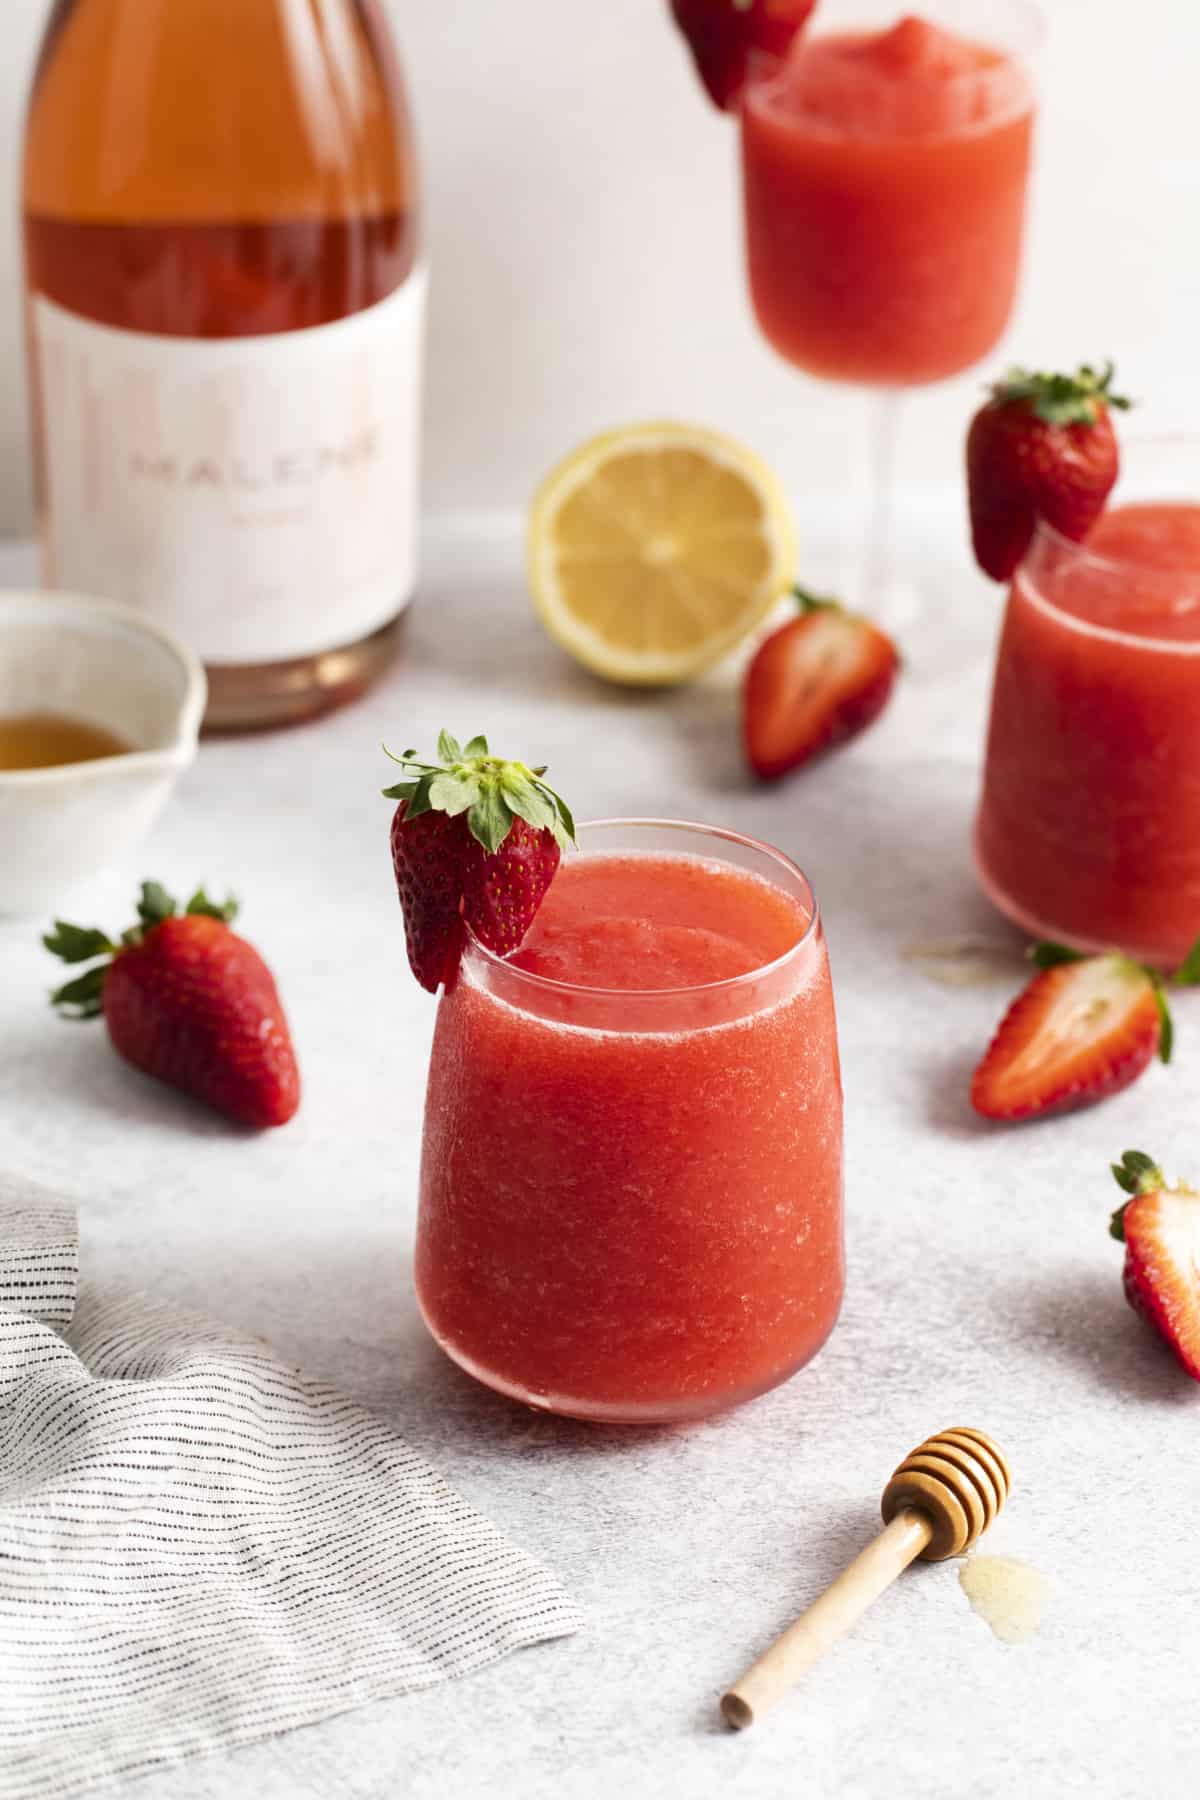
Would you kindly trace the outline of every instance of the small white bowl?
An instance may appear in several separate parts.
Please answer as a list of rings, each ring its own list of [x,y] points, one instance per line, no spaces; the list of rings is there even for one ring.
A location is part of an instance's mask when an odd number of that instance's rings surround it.
[[[130,751],[89,761],[24,770],[0,770],[0,913],[30,914],[54,907],[67,890],[118,857],[150,828],[165,804],[179,771],[193,761],[207,694],[203,668],[190,650],[135,609],[85,596],[49,590],[0,592],[0,717],[51,712],[109,730],[134,747]]]

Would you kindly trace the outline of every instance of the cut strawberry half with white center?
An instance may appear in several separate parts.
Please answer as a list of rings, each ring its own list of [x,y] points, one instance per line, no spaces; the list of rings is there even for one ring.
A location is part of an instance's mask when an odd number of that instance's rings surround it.
[[[1130,1306],[1147,1320],[1172,1349],[1179,1362],[1191,1377],[1200,1381],[1200,1194],[1184,1184],[1169,1186],[1154,1159],[1139,1151],[1126,1151],[1120,1162],[1112,1166],[1114,1177],[1125,1192],[1133,1196],[1112,1216],[1110,1233],[1125,1244],[1124,1290]]]
[[[1170,1059],[1173,1031],[1160,976],[1117,952],[1085,957],[1060,945],[1042,944],[1033,953],[1040,970],[1010,1007],[973,1078],[971,1100],[976,1112],[996,1120],[1020,1120],[1094,1103],[1130,1085],[1157,1055],[1165,1062]]]
[[[836,602],[795,589],[800,615],[773,632],[760,646],[747,671],[743,692],[743,735],[748,760],[759,777],[772,780],[858,734],[878,717],[891,695],[900,660],[893,640],[871,621]]]
[[[464,923],[488,949],[505,956],[520,946],[558,866],[561,850],[574,842],[575,830],[570,808],[542,779],[546,769],[492,756],[485,738],[475,737],[463,748],[445,731],[438,740],[439,763],[422,762],[411,749],[395,759],[410,777],[383,792],[398,802],[390,830],[393,867],[403,912],[410,965],[419,982],[430,991],[453,982],[461,956]]]

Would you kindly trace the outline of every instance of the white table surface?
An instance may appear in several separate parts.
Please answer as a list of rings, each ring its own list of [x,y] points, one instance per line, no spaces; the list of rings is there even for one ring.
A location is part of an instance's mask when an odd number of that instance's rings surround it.
[[[968,1111],[966,1081],[1017,976],[957,989],[935,983],[904,946],[967,931],[1007,939],[972,884],[967,847],[997,596],[969,573],[951,505],[911,520],[906,555],[938,581],[948,621],[939,674],[910,675],[884,721],[850,750],[783,785],[754,789],[742,773],[734,725],[736,667],[671,696],[619,692],[575,670],[545,640],[526,608],[515,522],[466,520],[430,532],[422,588],[398,667],[366,702],[309,728],[206,745],[150,843],[73,898],[69,916],[123,927],[142,876],[242,895],[245,927],[277,971],[307,1084],[300,1116],[282,1131],[245,1137],[121,1065],[96,1029],[57,1022],[44,1000],[54,972],[32,922],[0,924],[0,1164],[68,1191],[81,1203],[85,1271],[189,1302],[261,1333],[391,1421],[514,1539],[557,1571],[587,1611],[582,1635],[518,1654],[476,1676],[129,1784],[141,1800],[520,1796],[524,1800],[754,1797],[1195,1800],[1200,1768],[1200,1394],[1123,1304],[1107,1162],[1133,1144],[1200,1178],[1200,994],[1179,999],[1177,1061],[1097,1110],[1019,1129],[988,1129]],[[816,1362],[785,1387],[736,1413],[687,1429],[604,1431],[538,1417],[491,1396],[445,1362],[426,1337],[411,1294],[410,1261],[424,1077],[434,1006],[408,977],[389,865],[381,740],[431,746],[440,725],[544,761],[581,816],[638,811],[699,817],[773,839],[808,869],[824,907],[838,999],[847,1109],[848,1290],[840,1326]],[[1010,1648],[969,1610],[953,1563],[914,1570],[767,1723],[734,1736],[716,1718],[718,1692],[874,1530],[883,1480],[914,1442],[951,1423],[978,1423],[1007,1446],[1018,1488],[988,1547],[1028,1559],[1050,1579],[1049,1611],[1036,1639]],[[818,583],[832,560],[838,520],[809,519],[805,576]],[[0,584],[29,578],[29,549],[0,546]]]

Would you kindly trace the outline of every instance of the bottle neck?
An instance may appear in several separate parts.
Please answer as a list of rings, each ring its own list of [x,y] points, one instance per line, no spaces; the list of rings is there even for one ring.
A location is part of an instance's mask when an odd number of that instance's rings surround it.
[[[211,0],[60,0],[47,26],[28,110],[23,187],[27,213],[101,223],[215,223],[414,214],[416,185],[411,135],[395,52],[376,0],[226,0],[218,30]]]

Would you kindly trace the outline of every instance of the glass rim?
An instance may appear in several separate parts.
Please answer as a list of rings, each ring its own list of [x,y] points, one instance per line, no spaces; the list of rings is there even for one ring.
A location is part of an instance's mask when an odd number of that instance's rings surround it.
[[[809,917],[801,935],[778,956],[745,972],[713,981],[663,988],[607,988],[566,981],[520,968],[482,944],[469,925],[464,926],[468,947],[486,966],[538,993],[587,997],[593,1001],[676,1001],[687,996],[733,992],[781,971],[809,946],[820,928],[821,916],[816,890],[806,874],[791,857],[766,842],[735,830],[686,819],[644,816],[612,816],[581,821],[577,827],[578,836],[592,829],[649,829],[677,831],[756,851],[799,884],[810,905]]]
[[[1006,14],[1008,19],[1017,23],[1019,42],[994,44],[987,36],[974,37],[969,21],[963,22],[965,29],[960,33],[989,48],[1003,48],[1006,52],[1006,61],[1034,62],[1045,49],[1049,35],[1049,21],[1044,5],[1038,0],[978,0],[980,12],[990,25],[999,12]],[[777,53],[762,49],[752,49],[749,54],[743,100],[755,90],[767,87],[787,62],[789,52]],[[852,21],[833,18],[828,20],[829,31],[823,30],[825,20],[818,14],[818,24],[814,29],[822,35],[852,28]],[[971,70],[948,76],[942,85],[951,88],[978,80],[979,70]],[[903,6],[897,0],[896,23],[904,16]]]
[[[1039,518],[1030,545],[1013,576],[1010,595],[1019,580],[1029,602],[1079,634],[1101,638],[1138,652],[1193,657],[1200,655],[1200,640],[1167,636],[1153,630],[1134,630],[1070,611],[1052,597],[1038,573],[1035,558],[1040,547],[1068,559],[1072,569],[1088,566],[1112,579],[1122,579],[1137,571],[1140,583],[1162,582],[1164,586],[1179,582],[1181,569],[1147,569],[1133,558],[1106,556],[1070,539]],[[1180,431],[1145,435],[1127,440],[1122,450],[1121,475],[1127,471],[1128,458],[1143,451],[1189,448],[1195,460],[1198,476],[1195,500],[1179,500],[1177,504],[1200,506],[1200,434]],[[1118,504],[1155,504],[1155,497],[1149,494],[1143,502],[1118,500]]]
[[[1171,569],[1147,570],[1134,557],[1109,555],[1089,549],[1086,541],[1073,540],[1040,517],[1036,521],[1033,540],[1020,565],[1023,569],[1036,546],[1045,543],[1069,555],[1077,566],[1083,563],[1117,576],[1138,568],[1149,581],[1160,575],[1166,580],[1177,579],[1180,571]],[[1193,504],[1200,509],[1200,433],[1174,432],[1130,437],[1121,448],[1118,483],[1127,470],[1129,458],[1147,450],[1191,449],[1195,458],[1197,471],[1196,494],[1194,502],[1181,501],[1177,504]],[[1118,505],[1159,504],[1152,495],[1143,500],[1118,498]]]

